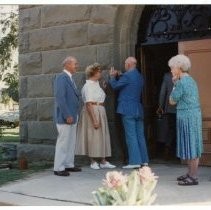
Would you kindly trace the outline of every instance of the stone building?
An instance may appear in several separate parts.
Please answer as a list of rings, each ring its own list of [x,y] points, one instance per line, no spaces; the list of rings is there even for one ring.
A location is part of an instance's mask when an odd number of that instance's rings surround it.
[[[145,78],[146,82],[143,100],[145,107],[145,127],[149,150],[153,152],[154,138],[154,120],[159,90],[163,75],[168,70],[166,61],[172,56],[179,52],[186,53],[191,59],[193,63],[192,73],[199,85],[200,89],[203,117],[204,144],[206,148],[203,161],[204,164],[211,164],[211,101],[207,92],[210,86],[208,77],[203,76],[196,71],[201,65],[206,74],[211,76],[209,69],[211,52],[211,17],[210,6],[155,6],[133,5],[39,5],[35,6],[24,5],[19,7],[20,19],[20,44],[19,49],[20,87],[20,125],[21,143],[25,143],[19,148],[19,152],[24,151],[30,153],[31,159],[51,159],[54,154],[54,146],[57,134],[53,121],[53,80],[56,74],[62,71],[61,61],[68,55],[73,55],[77,57],[80,63],[80,70],[75,76],[78,87],[81,88],[85,81],[85,76],[83,72],[86,66],[96,61],[102,64],[104,70],[108,70],[112,65],[117,69],[122,69],[126,56],[136,56]],[[112,142],[113,157],[120,160],[124,158],[124,148],[121,124],[119,118],[115,113],[115,95],[108,87],[106,105]],[[108,79],[107,71],[104,72],[104,79]]]

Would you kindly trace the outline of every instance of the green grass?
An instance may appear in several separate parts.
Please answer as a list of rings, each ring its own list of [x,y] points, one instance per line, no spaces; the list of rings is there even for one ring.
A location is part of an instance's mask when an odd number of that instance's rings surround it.
[[[12,162],[12,169],[0,169],[0,186],[4,185],[5,184],[10,182],[15,181],[22,179],[24,179],[28,177],[34,173],[42,171],[46,169],[52,168],[53,164],[52,162],[38,162],[30,163],[27,170],[19,170],[18,167],[18,162],[16,161],[14,162]]]
[[[13,129],[11,128],[3,128],[2,132],[2,136],[0,138],[0,143],[16,142],[20,142],[19,129],[19,127],[17,127]]]
[[[18,180],[24,179],[28,177],[34,173],[39,172],[52,167],[54,163],[50,162],[44,161],[29,163],[28,165],[28,169],[26,170],[20,170],[18,166],[18,161],[6,161],[2,160],[1,153],[2,152],[0,148],[0,164],[5,163],[11,163],[12,165],[12,169],[0,169],[0,186],[4,185],[4,184]],[[6,128],[2,130],[2,135],[0,138],[0,143],[8,143],[17,142],[17,144],[20,140],[19,135],[19,127],[13,129],[9,128]]]

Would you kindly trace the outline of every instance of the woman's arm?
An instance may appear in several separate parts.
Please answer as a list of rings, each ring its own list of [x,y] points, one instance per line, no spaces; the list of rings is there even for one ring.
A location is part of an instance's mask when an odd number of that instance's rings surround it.
[[[94,112],[93,106],[91,102],[87,102],[86,105],[87,110],[92,122],[95,129],[98,129],[100,126],[100,121],[99,123]]]
[[[183,98],[184,92],[183,86],[180,80],[176,82],[170,95],[169,99],[169,103],[172,105],[176,105],[179,100],[181,100],[182,96]]]

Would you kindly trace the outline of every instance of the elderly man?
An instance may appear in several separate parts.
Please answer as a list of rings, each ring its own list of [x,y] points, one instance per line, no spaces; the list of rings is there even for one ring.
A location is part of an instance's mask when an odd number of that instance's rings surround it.
[[[55,107],[55,119],[58,132],[58,136],[56,146],[54,165],[54,174],[60,176],[69,176],[69,172],[77,172],[82,170],[74,166],[74,162],[76,137],[76,132],[78,116],[79,108],[79,93],[76,86],[72,76],[77,70],[78,66],[78,62],[76,58],[69,56],[63,62],[64,71],[56,77],[54,85]]]
[[[125,135],[128,152],[129,157],[129,161],[128,165],[123,167],[127,169],[134,168],[138,168],[144,165],[147,165],[149,161],[148,156],[144,133],[143,112],[143,108],[141,102],[140,103],[144,83],[142,74],[138,70],[136,67],[137,62],[134,57],[128,57],[125,62],[125,68],[126,72],[117,79],[118,71],[111,69],[110,74],[111,78],[109,82],[114,90],[119,90],[118,103],[117,113],[121,114],[121,116],[125,132]]]

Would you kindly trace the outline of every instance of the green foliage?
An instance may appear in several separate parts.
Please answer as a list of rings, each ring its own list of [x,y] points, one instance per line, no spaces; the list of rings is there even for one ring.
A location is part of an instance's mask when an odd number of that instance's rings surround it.
[[[27,170],[20,170],[18,167],[18,162],[11,162],[12,166],[12,169],[8,170],[0,170],[0,186],[1,186],[9,182],[10,182],[26,178],[30,176],[34,173],[39,172],[50,168],[54,165],[53,164],[52,162],[42,161],[44,162],[37,162],[29,163],[29,169]],[[1,160],[0,163],[1,165]]]
[[[15,142],[19,143],[20,142],[19,129],[18,127],[13,129],[10,128],[0,127],[0,144],[2,143]]]
[[[2,26],[2,32],[3,36],[0,41],[0,79],[1,79],[5,82],[8,87],[2,91],[2,102],[6,104],[10,101],[11,97],[14,101],[18,102],[19,98],[18,90],[19,86],[18,83],[19,79],[18,68],[17,63],[13,64],[12,60],[13,58],[13,52],[17,49],[18,45],[18,14],[11,12],[10,16],[3,20],[0,20],[0,22]],[[9,72],[10,68],[14,71],[13,73]]]
[[[2,91],[1,98],[1,103],[6,104],[8,104],[9,103],[11,99],[7,93],[6,89]]]
[[[0,22],[2,26],[2,34],[4,34],[0,41],[0,72],[1,76],[7,69],[12,67],[12,55],[13,51],[17,49],[18,45],[18,14],[11,12],[10,16],[3,20],[0,20]]]
[[[19,77],[17,65],[16,65],[14,69],[14,72],[12,73],[6,73],[6,76],[5,74],[3,80],[8,87],[8,88],[3,90],[2,93],[2,99],[4,99],[4,97],[7,101],[8,99],[8,97],[13,99],[13,101],[18,102],[19,100],[19,94],[18,90],[19,86]]]

